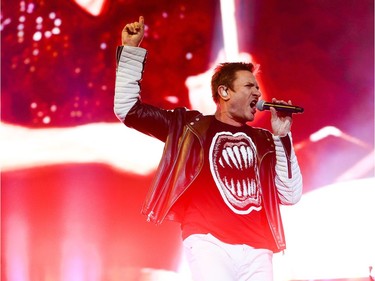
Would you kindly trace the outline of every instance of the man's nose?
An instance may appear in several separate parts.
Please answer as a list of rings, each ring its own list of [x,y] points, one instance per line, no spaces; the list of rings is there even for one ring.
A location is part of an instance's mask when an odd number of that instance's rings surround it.
[[[258,98],[261,97],[262,94],[260,90],[256,89],[254,92],[254,95],[258,97]]]

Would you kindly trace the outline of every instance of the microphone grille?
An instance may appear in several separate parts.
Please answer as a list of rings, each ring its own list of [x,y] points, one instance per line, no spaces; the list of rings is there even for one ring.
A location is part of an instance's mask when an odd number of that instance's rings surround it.
[[[265,110],[264,109],[264,105],[265,101],[263,100],[259,100],[256,104],[256,108],[261,111]]]

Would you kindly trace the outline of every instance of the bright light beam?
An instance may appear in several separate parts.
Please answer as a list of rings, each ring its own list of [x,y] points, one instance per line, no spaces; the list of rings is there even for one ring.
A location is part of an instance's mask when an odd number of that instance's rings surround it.
[[[340,137],[342,134],[341,130],[333,126],[327,126],[325,127],[324,127],[314,133],[310,135],[310,141],[313,142],[317,142],[329,136],[331,136]]]
[[[126,127],[121,123],[93,123],[80,126],[64,128],[33,129],[2,123],[0,123],[1,138],[0,139],[1,161],[2,171],[26,168],[37,166],[73,163],[102,163],[107,164],[125,171],[132,172],[139,174],[147,174],[153,171],[159,163],[163,147],[163,143],[155,139]]]
[[[337,128],[333,126],[326,126],[316,132],[312,134],[311,134],[309,138],[311,142],[317,142],[329,136],[332,136],[339,137],[347,141],[367,149],[372,149],[372,146],[363,141],[359,139],[349,135],[343,132]]]
[[[81,8],[90,14],[94,16],[96,16],[100,15],[103,9],[105,4],[106,4],[106,0],[74,0]]]
[[[238,60],[239,53],[238,44],[237,28],[235,14],[235,5],[234,0],[221,0],[220,3],[222,23],[223,37],[225,54],[228,61],[233,61]]]

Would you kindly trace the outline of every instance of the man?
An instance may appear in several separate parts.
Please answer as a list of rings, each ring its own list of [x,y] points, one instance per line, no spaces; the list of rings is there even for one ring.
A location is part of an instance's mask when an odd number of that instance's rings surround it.
[[[181,222],[182,236],[184,245],[194,280],[203,281],[258,280],[263,281],[272,280],[272,253],[285,250],[285,242],[279,207],[279,204],[291,205],[298,202],[302,193],[302,178],[296,157],[291,142],[291,115],[282,114],[271,108],[272,133],[264,129],[250,127],[247,123],[253,121],[256,113],[256,104],[261,95],[255,75],[256,68],[252,64],[240,63],[223,63],[217,68],[211,82],[212,94],[217,106],[216,114],[204,116],[197,111],[180,108],[166,110],[143,103],[140,98],[140,84],[147,51],[139,46],[144,36],[144,18],[140,17],[138,22],[127,24],[122,31],[122,44],[117,51],[117,65],[114,110],[117,116],[125,125],[165,142],[164,152],[153,182],[141,212],[147,216],[149,221],[159,224],[165,219]],[[274,103],[289,104],[273,98]]]

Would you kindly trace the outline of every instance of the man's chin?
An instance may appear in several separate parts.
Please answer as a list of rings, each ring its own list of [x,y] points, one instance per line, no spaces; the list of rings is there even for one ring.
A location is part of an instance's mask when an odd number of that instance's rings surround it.
[[[255,114],[251,114],[249,117],[248,115],[247,122],[251,122],[254,121],[255,117]]]

